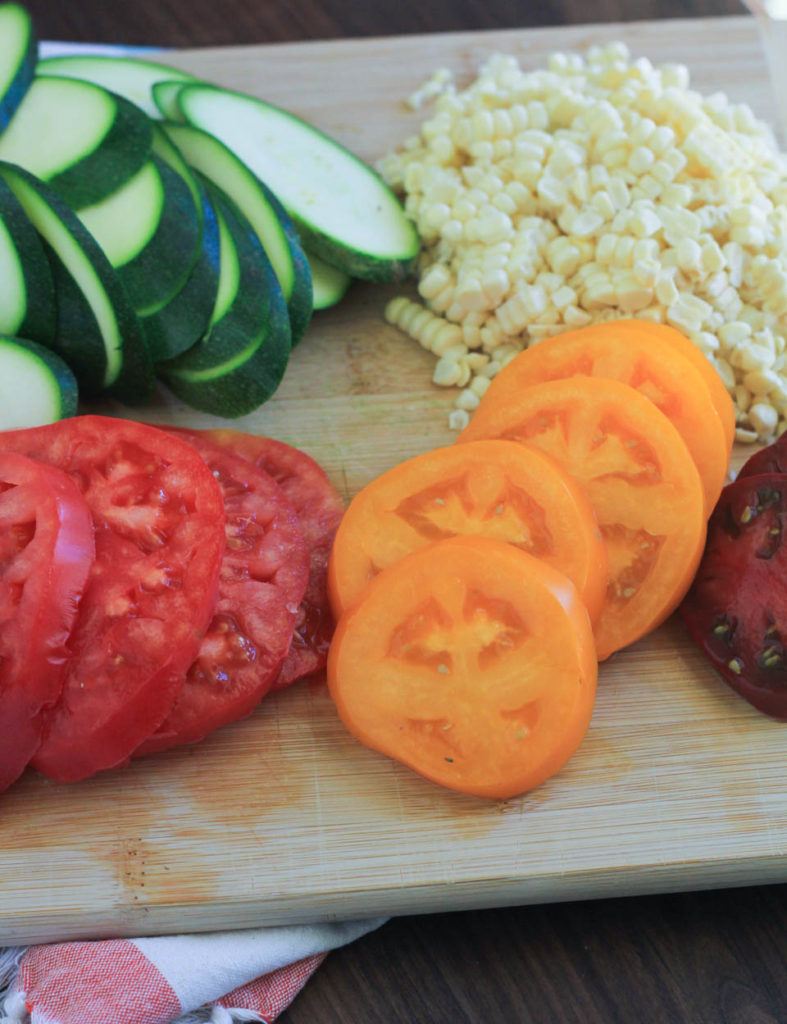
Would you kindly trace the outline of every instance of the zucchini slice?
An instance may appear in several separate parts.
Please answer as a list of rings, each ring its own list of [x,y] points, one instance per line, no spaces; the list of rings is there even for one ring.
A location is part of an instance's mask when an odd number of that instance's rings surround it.
[[[292,344],[300,340],[310,320],[312,311],[312,286],[310,269],[291,219],[273,194],[248,168],[240,159],[215,137],[189,125],[166,122],[161,127],[189,164],[212,182],[242,211],[258,238],[273,267],[285,298],[290,316]]]
[[[21,168],[0,162],[0,176],[11,189],[43,241],[53,276],[57,314],[56,333],[51,347],[70,365],[84,394],[94,394],[107,389],[120,400],[130,404],[142,403],[151,396],[153,385],[152,366],[137,318],[106,256],[73,212],[49,187]]]
[[[16,337],[0,337],[0,431],[38,426],[76,415],[78,399],[77,382],[71,370],[61,358],[45,347],[27,339]]]
[[[140,320],[150,353],[154,363],[176,357],[191,348],[205,334],[211,321],[218,293],[220,260],[219,253],[219,226],[212,204],[205,189],[199,185],[202,207],[203,232],[199,257],[188,279],[182,288],[164,307]]]
[[[196,409],[225,418],[235,418],[253,411],[275,392],[285,372],[290,352],[290,327],[286,304],[273,269],[256,235],[240,212],[213,187],[208,189],[217,217],[220,241],[220,282],[212,322],[206,334],[198,343],[178,358],[157,365],[157,373],[177,396]]]
[[[310,265],[313,285],[313,303],[315,311],[323,310],[337,304],[345,295],[351,282],[350,276],[343,271],[326,263],[318,257],[310,253],[306,253]]]
[[[191,168],[177,147],[170,139],[159,123],[154,123],[153,128],[153,153],[164,161],[181,176],[191,192],[195,207],[201,209],[201,189]]]
[[[69,55],[42,59],[37,66],[37,74],[81,79],[93,83],[122,96],[142,109],[149,117],[156,118],[160,116],[152,97],[152,87],[159,81],[198,81],[192,74],[154,62],[132,58],[97,55]]]
[[[216,136],[240,158],[275,194],[296,223],[302,242],[311,252],[353,276],[375,281],[401,281],[413,270],[420,243],[414,226],[396,197],[375,172],[338,143],[290,113],[256,98],[202,84],[185,84],[178,92],[178,102],[185,121]]]
[[[21,335],[46,345],[52,343],[55,333],[55,293],[49,264],[38,234],[9,186],[0,177],[0,335]]]
[[[32,19],[28,11],[17,3],[5,3],[0,6],[0,132],[6,127],[22,100],[33,79],[36,66],[38,45]]]
[[[73,208],[80,208],[97,202],[109,195],[131,178],[147,159],[152,143],[151,122],[144,113],[128,101],[90,83],[63,78],[35,77],[9,125],[0,137],[0,160],[18,165],[48,184]]]
[[[168,164],[153,155],[131,179],[117,191],[99,203],[78,211],[79,218],[100,245],[115,269],[134,309],[142,316],[156,311],[170,301],[183,287],[199,255],[202,232],[201,210],[197,212],[188,185]]]
[[[177,99],[180,89],[185,83],[181,80],[163,80],[155,83],[152,87],[153,102],[163,120],[181,123],[183,119]]]

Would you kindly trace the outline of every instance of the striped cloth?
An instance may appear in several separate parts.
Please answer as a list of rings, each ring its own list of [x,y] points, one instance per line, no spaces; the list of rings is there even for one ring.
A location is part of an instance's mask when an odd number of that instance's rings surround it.
[[[0,983],[7,986],[0,1008],[0,1024],[169,1024],[195,1024],[199,1021],[226,1024],[235,1021],[271,1022],[288,1006],[330,950],[342,946],[384,923],[382,918],[361,921],[266,928],[253,930],[195,935],[64,943],[0,951]]]

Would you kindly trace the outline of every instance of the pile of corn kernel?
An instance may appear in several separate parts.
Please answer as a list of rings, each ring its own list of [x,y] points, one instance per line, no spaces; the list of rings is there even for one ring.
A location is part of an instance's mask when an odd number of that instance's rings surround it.
[[[442,68],[409,101],[414,108],[433,100],[433,114],[400,150],[385,157],[377,167],[387,183],[405,196],[405,207],[422,237],[418,290],[423,303],[399,296],[388,304],[385,317],[436,356],[433,383],[461,388],[448,422],[453,429],[463,429],[495,374],[522,349],[551,335],[609,319],[635,316],[669,324],[686,333],[717,369],[735,402],[739,442],[768,441],[787,427],[787,159],[780,154],[770,131],[745,104],[732,105],[723,93],[703,96],[689,88],[689,71],[682,65],[653,66],[646,58],[632,59],[625,44],[614,43],[579,54],[552,54],[546,70],[524,71],[513,56],[494,55],[467,89],[458,90]]]

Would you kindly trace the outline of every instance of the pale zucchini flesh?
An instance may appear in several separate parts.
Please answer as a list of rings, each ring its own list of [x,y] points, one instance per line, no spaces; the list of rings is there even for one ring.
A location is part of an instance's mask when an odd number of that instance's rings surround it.
[[[219,281],[219,227],[213,207],[205,189],[200,185],[203,230],[199,256],[189,277],[179,292],[164,307],[149,315],[141,318],[141,324],[150,354],[155,363],[176,357],[191,348],[206,332],[216,308],[215,303]]]
[[[237,245],[230,230],[226,217],[218,211],[216,215],[218,233],[219,255],[219,273],[216,298],[209,322],[211,327],[220,322],[229,311],[237,299],[241,284],[241,269],[240,258]]]
[[[182,121],[182,117],[178,103],[178,94],[184,83],[183,81],[168,80],[155,83],[152,88],[153,101],[160,115],[165,121],[178,122]]]
[[[152,89],[156,83],[164,80],[195,81],[195,77],[187,73],[160,63],[139,59],[100,55],[68,55],[42,59],[38,64],[37,75],[69,77],[89,81],[124,97],[139,107],[151,118],[157,118],[160,114],[153,100]]]
[[[35,73],[37,57],[37,41],[31,16],[25,8],[16,3],[0,4],[0,132],[7,126],[27,91]]]
[[[63,360],[47,348],[27,339],[15,337],[0,337],[0,430],[19,429],[44,425],[76,414],[78,401],[77,382],[72,372]]]
[[[10,232],[0,216],[0,333],[8,335],[16,334],[24,321],[27,307],[27,298],[23,263]]]
[[[55,294],[50,268],[38,234],[9,186],[0,177],[0,334],[25,336],[46,345],[52,342],[55,332]]]
[[[310,270],[291,219],[273,194],[226,146],[213,136],[189,125],[165,122],[162,126],[167,135],[190,165],[217,186],[241,210],[259,239],[273,267],[288,306],[293,345],[302,337],[310,319],[312,310],[311,295],[312,291]]]
[[[185,84],[178,94],[178,104],[186,121],[218,137],[275,194],[296,223],[304,245],[317,256],[355,276],[373,280],[400,280],[412,271],[420,244],[413,224],[405,214],[397,198],[374,171],[339,144],[291,114],[255,98],[201,84]]]
[[[73,209],[91,205],[109,195],[131,178],[146,160],[152,141],[151,122],[141,111],[126,100],[90,83],[58,77],[42,77],[34,79],[9,125],[0,137],[0,160],[20,166],[51,186]]]
[[[118,109],[108,92],[83,83],[67,82],[47,78],[34,80],[16,115],[0,139],[0,159],[20,165],[40,179],[48,181],[97,148],[110,131]]]
[[[202,232],[202,214],[195,208],[189,186],[169,165],[153,154],[142,172],[111,196],[87,212],[87,220],[82,210],[80,217],[104,250],[116,271],[134,309],[141,315],[149,315],[166,305],[184,285],[199,255]]]
[[[219,256],[226,260],[228,248],[237,250],[232,264],[240,270],[233,300],[213,322],[201,341],[178,358],[158,365],[157,372],[174,393],[193,407],[224,418],[236,418],[252,411],[274,394],[286,369],[290,351],[290,329],[286,303],[274,272],[257,237],[240,212],[226,201],[217,190],[210,188],[209,193],[220,224],[224,229],[220,234],[223,248]],[[226,305],[226,294],[221,307],[217,306],[216,313]]]
[[[153,124],[152,147],[153,153],[166,163],[183,178],[191,193],[195,207],[201,208],[201,193],[191,168],[177,147],[168,137],[160,124]]]
[[[73,212],[49,187],[18,167],[0,163],[0,175],[11,188],[43,242],[50,264],[55,289],[57,322],[52,348],[69,364],[86,394],[109,389],[123,401],[133,404],[146,400],[152,391],[152,367],[137,319],[107,258]]]
[[[132,178],[118,190],[98,203],[77,211],[79,218],[101,247],[112,265],[116,269],[130,262],[149,244],[155,234],[164,206],[164,188],[161,176],[152,160],[148,160]]]
[[[340,269],[328,264],[313,254],[306,253],[310,265],[313,285],[313,306],[315,311],[321,311],[337,304],[345,295],[351,282],[350,276]]]

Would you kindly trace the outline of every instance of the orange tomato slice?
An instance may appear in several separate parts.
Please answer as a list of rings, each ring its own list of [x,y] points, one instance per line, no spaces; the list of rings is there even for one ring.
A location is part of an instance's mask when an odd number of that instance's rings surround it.
[[[581,743],[591,718],[598,672],[588,614],[571,582],[547,564],[503,542],[480,537],[455,537],[418,550],[381,572],[366,588],[359,602],[341,617],[330,649],[327,671],[329,689],[342,722],[360,742],[411,767],[423,776],[448,788],[485,797],[508,798],[533,788],[562,768]]]
[[[586,489],[608,549],[609,571],[605,602],[595,627],[599,660],[605,658],[654,629],[677,606],[691,582],[699,562],[705,538],[704,494],[698,471],[678,431],[657,407],[633,388],[614,380],[576,376],[525,388],[505,403],[480,405],[471,422],[458,438],[461,443],[487,438],[501,438],[534,444],[554,457]]]
[[[629,336],[630,325],[635,324],[641,330],[645,330],[651,337],[658,338],[672,346],[692,362],[695,367],[702,375],[722,422],[726,437],[728,456],[732,449],[735,439],[735,410],[733,402],[718,372],[692,341],[679,331],[667,325],[644,320],[613,321],[609,326],[614,326],[617,335],[625,339]]]
[[[586,493],[552,458],[533,446],[494,440],[437,449],[398,465],[371,482],[353,499],[340,525],[332,547],[328,573],[329,596],[335,618],[357,600],[372,577],[412,551],[453,535],[479,535],[507,541],[558,569],[575,583],[592,619],[597,616],[604,600],[607,574],[607,552]]]
[[[613,321],[547,339],[524,351],[510,362],[493,380],[482,401],[482,405],[504,402],[522,388],[547,381],[580,374],[617,380],[634,388],[651,400],[671,421],[682,437],[700,473],[705,493],[706,518],[710,514],[718,499],[725,481],[730,454],[723,424],[701,372],[687,356],[666,338],[674,334],[704,359],[689,341],[670,328],[652,334],[637,321]],[[706,359],[708,370],[714,372]]]

